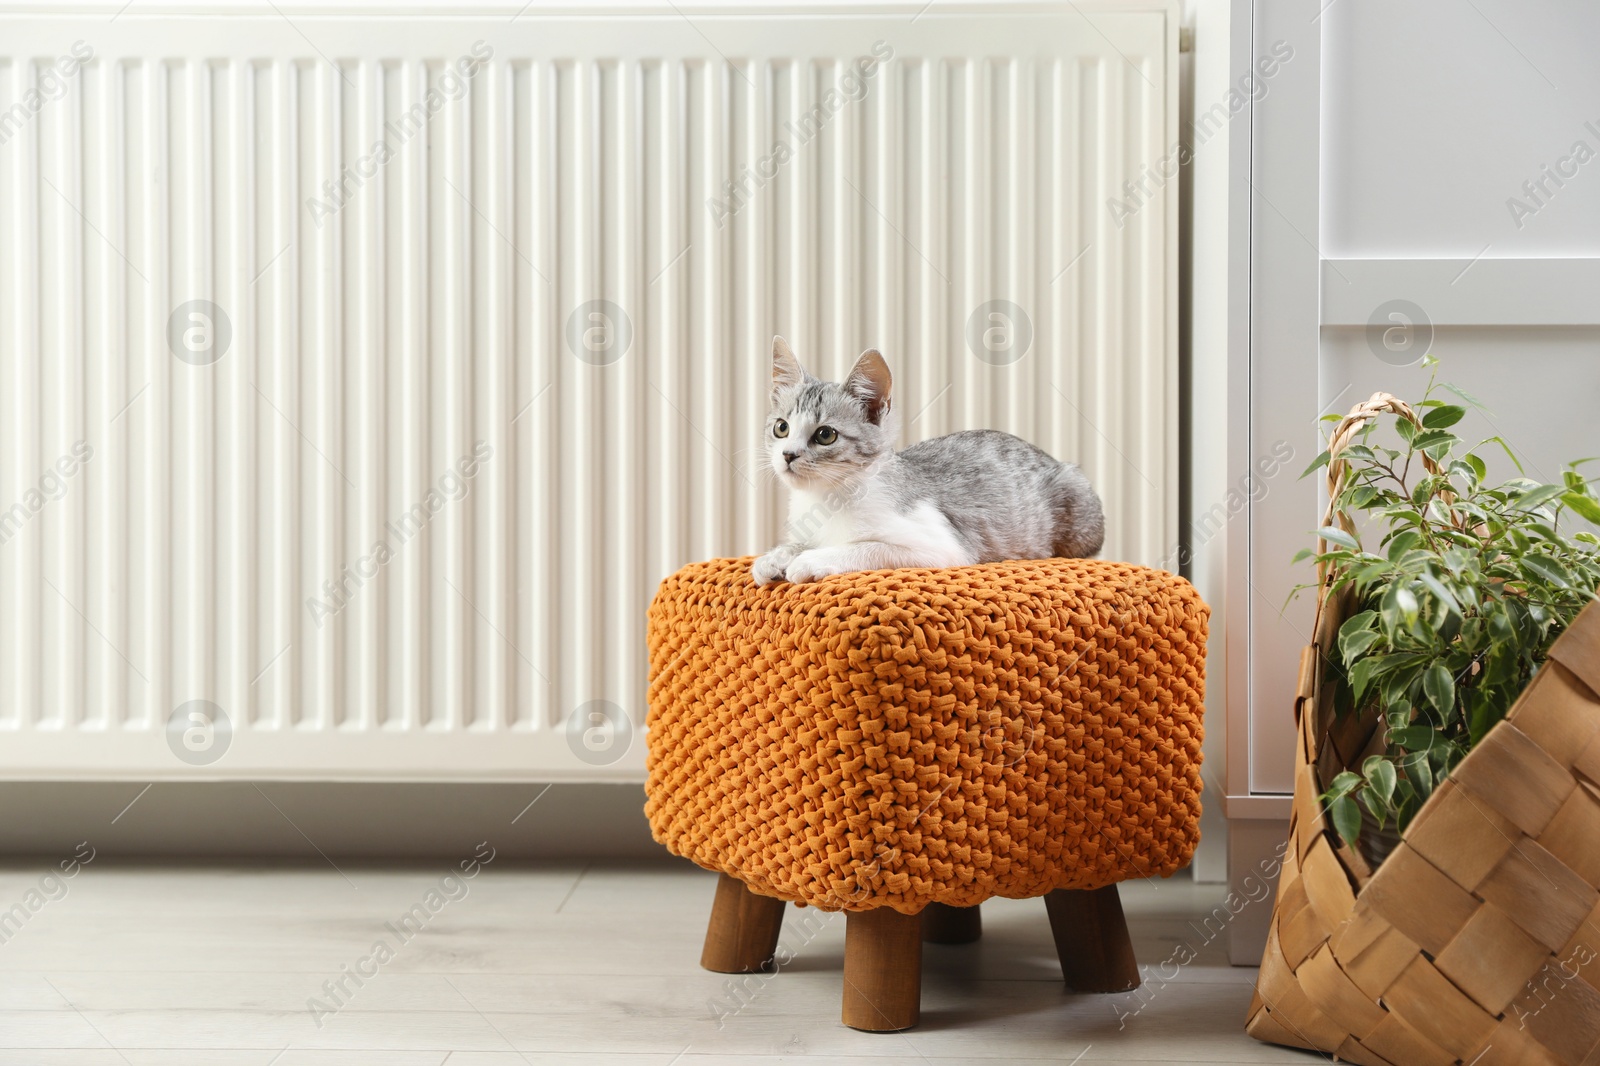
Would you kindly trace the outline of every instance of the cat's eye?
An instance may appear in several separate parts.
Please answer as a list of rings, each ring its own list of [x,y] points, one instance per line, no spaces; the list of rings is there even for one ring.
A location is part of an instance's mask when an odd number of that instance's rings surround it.
[[[773,433],[776,438],[784,438],[788,436],[789,430],[789,424],[784,420],[780,419],[774,424]]]
[[[829,426],[820,426],[812,438],[817,444],[826,446],[834,443],[838,440],[838,435],[836,430]]]

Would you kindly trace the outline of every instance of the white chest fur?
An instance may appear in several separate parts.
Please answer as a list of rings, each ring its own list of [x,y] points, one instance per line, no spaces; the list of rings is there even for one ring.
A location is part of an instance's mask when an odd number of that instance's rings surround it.
[[[926,500],[903,510],[885,493],[876,490],[871,481],[864,481],[849,491],[842,490],[826,493],[792,490],[786,540],[802,548],[825,548],[867,543],[885,544],[909,550],[928,561],[923,565],[938,566],[970,565],[975,560],[959,540],[946,517]]]

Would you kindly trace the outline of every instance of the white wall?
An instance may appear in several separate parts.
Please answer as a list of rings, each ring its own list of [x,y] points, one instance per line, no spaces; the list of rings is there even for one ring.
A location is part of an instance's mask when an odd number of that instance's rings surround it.
[[[1415,0],[1406,4],[1340,0],[1323,14],[1322,204],[1321,247],[1327,258],[1408,257],[1475,257],[1488,245],[1488,257],[1600,256],[1600,67],[1593,50],[1600,37],[1600,5],[1573,0],[1535,5],[1489,0]],[[1597,156],[1518,228],[1505,203],[1547,164],[1553,167],[1581,138]]]

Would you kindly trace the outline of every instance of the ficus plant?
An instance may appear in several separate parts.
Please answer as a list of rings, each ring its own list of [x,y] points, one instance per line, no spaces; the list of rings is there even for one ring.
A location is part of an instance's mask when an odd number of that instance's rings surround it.
[[[1600,499],[1575,462],[1563,469],[1559,484],[1529,478],[1511,448],[1498,435],[1469,446],[1451,431],[1478,402],[1459,389],[1430,380],[1424,399],[1414,407],[1422,426],[1396,414],[1372,420],[1337,457],[1347,464],[1333,503],[1335,512],[1349,516],[1355,532],[1333,525],[1318,530],[1324,550],[1303,550],[1295,559],[1313,558],[1329,578],[1328,596],[1350,587],[1355,611],[1338,630],[1337,648],[1325,652],[1338,715],[1374,709],[1387,736],[1384,750],[1334,778],[1321,798],[1338,834],[1353,847],[1361,832],[1363,806],[1382,829],[1392,822],[1402,831],[1444,777],[1507,712],[1545,660],[1548,649],[1600,587],[1600,540],[1584,523],[1600,523]],[[1520,476],[1491,485],[1481,451],[1487,447],[1504,451]],[[1323,451],[1302,476],[1329,465],[1329,452]],[[1443,389],[1461,404],[1438,398]]]

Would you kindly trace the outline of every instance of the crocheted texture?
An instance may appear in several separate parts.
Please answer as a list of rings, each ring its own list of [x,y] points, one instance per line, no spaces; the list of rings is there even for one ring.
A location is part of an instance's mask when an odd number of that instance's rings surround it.
[[[656,840],[701,866],[740,878],[758,893],[832,910],[892,909],[915,914],[932,901],[966,907],[995,895],[1022,899],[1060,888],[1096,888],[1132,877],[1167,876],[1188,863],[1199,836],[1204,652],[1208,610],[1188,581],[1163,571],[1099,560],[1053,559],[950,568],[861,571],[802,585],[754,586],[747,557],[689,565],[663,582],[649,611],[648,817]]]

